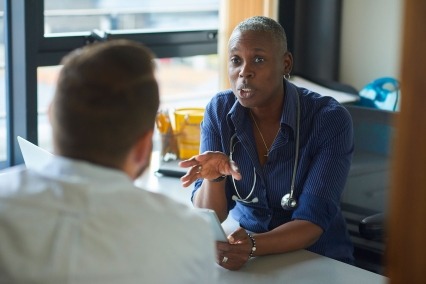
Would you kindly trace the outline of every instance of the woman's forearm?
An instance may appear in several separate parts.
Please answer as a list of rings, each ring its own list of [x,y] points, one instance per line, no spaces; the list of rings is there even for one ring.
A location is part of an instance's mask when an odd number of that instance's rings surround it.
[[[225,193],[225,181],[217,182],[212,182],[205,179],[200,187],[194,196],[193,203],[195,207],[208,208],[215,210],[216,214],[217,214],[220,221],[222,222],[228,217],[227,201]]]
[[[257,247],[255,255],[256,256],[282,253],[306,248],[314,244],[320,237],[323,232],[322,228],[317,225],[305,220],[294,220],[280,226],[271,231],[259,234],[254,234],[256,241],[256,245]]]

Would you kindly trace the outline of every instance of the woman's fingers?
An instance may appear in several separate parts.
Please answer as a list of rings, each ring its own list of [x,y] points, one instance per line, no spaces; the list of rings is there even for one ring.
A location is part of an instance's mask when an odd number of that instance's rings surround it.
[[[182,184],[185,188],[186,187],[193,183],[197,178],[214,179],[220,176],[225,175],[232,175],[234,179],[239,180],[242,178],[237,165],[234,161],[230,160],[228,156],[222,152],[214,151],[208,151],[198,155],[194,156],[189,159],[179,162],[179,166],[185,168],[189,168],[188,172],[181,178]]]

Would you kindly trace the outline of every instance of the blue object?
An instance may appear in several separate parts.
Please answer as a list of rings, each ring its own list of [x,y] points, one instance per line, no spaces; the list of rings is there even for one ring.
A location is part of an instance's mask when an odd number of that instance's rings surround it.
[[[399,83],[396,79],[389,77],[384,77],[375,80],[368,84],[359,92],[360,100],[357,104],[360,106],[362,106],[385,110],[394,111],[398,110],[398,103],[400,92],[400,88]]]

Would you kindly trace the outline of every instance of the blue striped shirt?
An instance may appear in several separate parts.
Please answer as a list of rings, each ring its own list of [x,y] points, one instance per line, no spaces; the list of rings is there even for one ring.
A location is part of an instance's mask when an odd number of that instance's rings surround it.
[[[231,137],[236,133],[233,145],[234,150],[233,159],[238,165],[243,178],[234,182],[242,199],[247,198],[254,183],[254,173],[257,177],[253,193],[248,199],[250,202],[255,196],[259,200],[255,204],[232,200],[232,195],[237,195],[230,176],[226,182],[226,192],[228,200],[228,206],[233,218],[239,222],[240,226],[250,231],[259,233],[268,231],[294,219],[307,220],[320,226],[324,232],[318,241],[307,250],[349,263],[353,262],[353,249],[340,208],[340,200],[350,166],[353,150],[353,133],[351,117],[347,110],[331,97],[323,96],[285,81],[285,99],[281,121],[281,129],[270,150],[267,162],[262,166],[258,159],[252,124],[248,109],[240,105],[231,90],[218,93],[207,105],[201,128],[201,136],[200,151],[221,151],[229,155]],[[299,158],[296,175],[294,195],[298,201],[298,207],[293,211],[285,211],[281,206],[281,198],[290,191],[295,155],[297,95],[300,99],[300,143]],[[197,180],[193,194],[200,187],[202,180]]]

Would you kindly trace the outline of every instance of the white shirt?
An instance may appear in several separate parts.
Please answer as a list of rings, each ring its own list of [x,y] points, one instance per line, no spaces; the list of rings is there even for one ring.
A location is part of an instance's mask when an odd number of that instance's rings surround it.
[[[46,166],[39,170],[28,170],[21,166],[11,168],[0,173],[0,283],[133,283],[216,283],[215,244],[212,233],[206,220],[192,212],[191,209],[164,196],[137,188],[123,172],[86,163],[58,157],[54,157]]]

